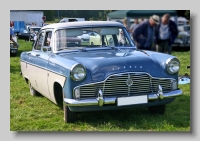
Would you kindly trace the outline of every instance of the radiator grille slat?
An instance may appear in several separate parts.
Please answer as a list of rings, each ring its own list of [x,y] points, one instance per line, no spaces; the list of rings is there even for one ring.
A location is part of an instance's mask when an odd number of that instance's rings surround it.
[[[158,79],[152,78],[147,74],[128,73],[126,74],[122,74],[110,76],[105,82],[88,85],[82,86],[80,88],[81,97],[79,98],[97,97],[99,89],[100,89],[103,91],[103,95],[106,96],[120,96],[118,95],[127,96],[128,94],[131,95],[140,95],[153,93],[157,92],[157,89],[158,85],[161,85],[163,90],[163,92],[171,91],[171,85],[172,79]],[[130,86],[131,87],[127,86],[126,82],[129,77],[133,82],[134,83]]]

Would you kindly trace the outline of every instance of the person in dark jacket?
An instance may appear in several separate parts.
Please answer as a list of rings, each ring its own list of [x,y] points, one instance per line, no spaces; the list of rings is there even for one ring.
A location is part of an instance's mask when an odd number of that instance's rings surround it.
[[[159,24],[156,28],[155,36],[156,38],[156,51],[159,52],[170,54],[171,54],[172,50],[172,46],[171,45],[175,42],[173,41],[177,38],[178,34],[178,29],[176,23],[174,21],[170,20],[170,15],[168,14],[164,14]]]
[[[133,37],[133,39],[136,44],[137,48],[143,50],[141,49],[148,50],[153,50],[152,46],[153,46],[155,42],[155,37],[154,39],[155,33],[155,26],[159,23],[160,19],[159,16],[155,15],[151,16],[149,20],[146,20],[140,23],[134,31],[132,35]]]

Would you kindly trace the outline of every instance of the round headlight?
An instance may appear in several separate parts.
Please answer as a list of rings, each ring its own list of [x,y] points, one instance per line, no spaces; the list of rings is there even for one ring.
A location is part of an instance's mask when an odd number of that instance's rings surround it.
[[[176,58],[173,58],[169,59],[166,63],[167,67],[167,71],[171,74],[177,73],[179,71],[180,67],[180,63],[178,59]]]
[[[84,67],[80,64],[76,64],[76,65],[72,67],[71,72],[71,78],[76,81],[80,81],[84,79],[86,75],[86,71]]]

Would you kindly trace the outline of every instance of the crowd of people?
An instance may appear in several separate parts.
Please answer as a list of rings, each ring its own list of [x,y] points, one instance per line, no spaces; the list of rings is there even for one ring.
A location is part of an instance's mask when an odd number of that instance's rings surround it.
[[[123,19],[123,24],[126,28],[128,32],[130,32],[131,35],[134,42],[138,49],[144,50],[148,50],[160,52],[164,53],[171,54],[172,50],[172,46],[171,46],[177,37],[178,35],[178,29],[176,23],[170,19],[170,15],[168,14],[164,14],[160,19],[160,17],[156,15],[152,15],[148,20],[141,20],[139,23],[139,19],[135,19],[133,24],[132,24],[129,29],[127,22],[127,19]],[[13,32],[12,28],[11,28],[10,29],[10,40],[17,44],[13,39],[12,37],[14,33]],[[42,25],[43,26],[47,25],[46,24],[44,19],[44,21]],[[35,35],[33,45],[36,40],[37,35],[36,37]],[[34,25],[36,24],[32,23],[33,26],[36,26]],[[12,27],[12,23],[11,22],[11,27]]]
[[[159,16],[155,15],[151,16],[148,20],[144,20],[139,23],[138,19],[135,19],[135,22],[128,28],[127,22],[125,18],[123,21],[123,23],[127,30],[128,31],[129,31],[138,49],[155,51],[164,53],[171,54],[172,50],[172,46],[171,46],[174,42],[178,35],[178,29],[176,23],[170,19],[170,15],[169,14],[165,14],[160,18]]]

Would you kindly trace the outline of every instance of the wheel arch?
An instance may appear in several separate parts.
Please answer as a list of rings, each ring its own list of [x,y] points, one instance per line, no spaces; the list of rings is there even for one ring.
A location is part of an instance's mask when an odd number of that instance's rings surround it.
[[[53,85],[53,93],[55,100],[56,104],[58,105],[62,105],[63,103],[63,86],[62,85],[59,81],[55,81]]]

